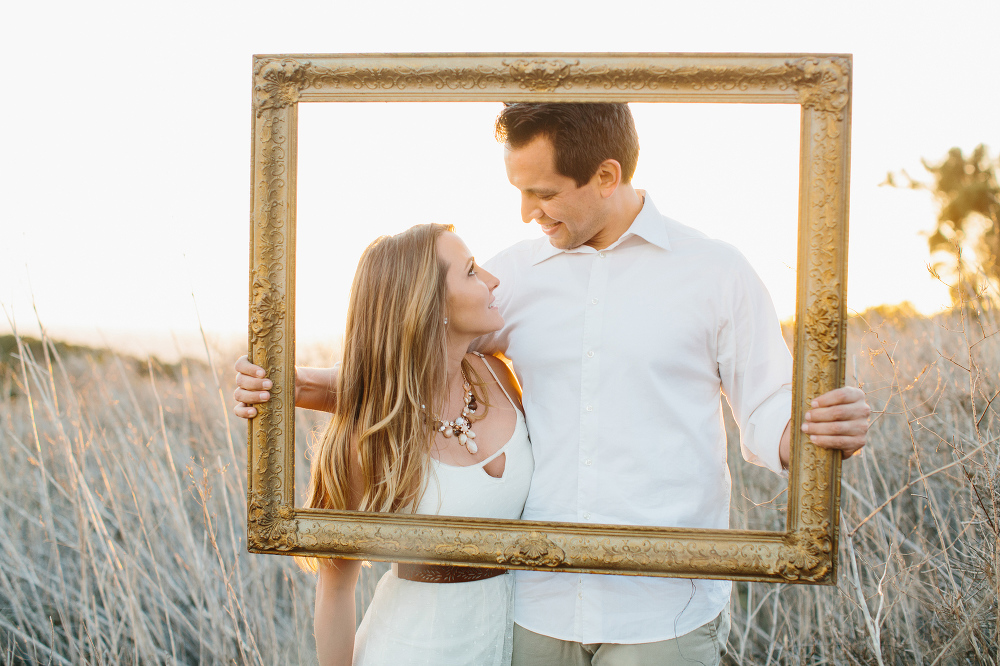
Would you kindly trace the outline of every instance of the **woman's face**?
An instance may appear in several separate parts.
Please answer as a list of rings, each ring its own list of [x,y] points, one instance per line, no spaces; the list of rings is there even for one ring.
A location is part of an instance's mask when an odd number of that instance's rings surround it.
[[[453,232],[444,232],[437,241],[438,255],[448,267],[446,278],[448,332],[451,337],[457,335],[475,337],[499,330],[504,324],[503,318],[495,306],[493,292],[500,282],[497,278],[477,265],[471,253],[462,240]]]

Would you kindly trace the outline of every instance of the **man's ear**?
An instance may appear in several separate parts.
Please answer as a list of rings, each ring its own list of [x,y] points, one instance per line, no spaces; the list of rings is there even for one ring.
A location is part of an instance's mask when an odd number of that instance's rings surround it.
[[[617,160],[611,159],[607,159],[599,165],[594,177],[597,181],[598,187],[603,198],[608,198],[613,195],[622,181],[622,169],[620,164]]]

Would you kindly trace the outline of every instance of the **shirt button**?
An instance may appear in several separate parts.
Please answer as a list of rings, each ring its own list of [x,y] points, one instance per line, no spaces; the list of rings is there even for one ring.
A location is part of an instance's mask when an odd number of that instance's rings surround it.
[[[586,407],[586,411],[588,412],[592,412],[593,410],[593,406],[589,405]]]
[[[590,459],[586,459],[583,463],[587,466],[591,466],[592,464],[592,460]]]
[[[592,515],[588,512],[584,512],[582,515],[585,520],[589,520],[591,516]]]
[[[605,256],[606,256],[604,252],[600,252],[599,255],[600,258],[605,258]]]
[[[591,350],[587,352],[587,356],[592,358],[595,354],[595,352]]]
[[[592,299],[591,303],[595,305],[599,302],[597,298],[593,298],[595,299]]]

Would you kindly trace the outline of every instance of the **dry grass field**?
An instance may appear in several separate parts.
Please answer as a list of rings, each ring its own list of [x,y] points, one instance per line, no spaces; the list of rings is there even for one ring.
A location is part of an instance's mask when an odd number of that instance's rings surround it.
[[[0,662],[7,664],[314,664],[311,611],[314,580],[286,557],[248,555],[245,550],[245,425],[231,414],[231,358],[217,353],[216,358],[168,365],[107,352],[8,338],[0,339],[0,451],[5,469],[0,490]],[[880,309],[851,320],[848,362],[876,412],[866,454],[844,464],[839,573],[836,587],[736,584],[727,664],[999,664],[1000,540],[1000,423],[993,400],[1000,389],[1000,321],[991,313],[955,313],[928,319],[907,311]],[[783,529],[783,480],[741,461],[736,443],[731,443],[730,462],[734,481],[732,526]],[[308,442],[322,422],[315,414],[299,413],[299,442]],[[383,564],[365,570],[357,601],[363,608]],[[304,487],[307,463],[298,464],[299,487]]]

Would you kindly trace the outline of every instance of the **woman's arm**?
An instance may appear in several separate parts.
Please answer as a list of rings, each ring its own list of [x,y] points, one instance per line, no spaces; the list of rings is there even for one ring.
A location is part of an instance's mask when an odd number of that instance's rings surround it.
[[[295,406],[302,408],[328,412],[332,413],[336,407],[336,385],[339,369],[336,365],[332,368],[306,368],[296,367],[295,390]],[[266,377],[264,369],[250,362],[244,354],[235,364],[237,387],[233,395],[237,403],[233,413],[242,418],[253,418],[258,412],[253,405],[265,402],[270,399],[270,390],[274,383]]]
[[[320,560],[317,585],[314,621],[314,628],[318,660],[321,666],[352,666],[353,653],[356,623],[355,602],[355,588],[361,565],[359,560]]]
[[[320,559],[314,618],[314,629],[320,666],[352,666],[356,622],[355,599],[355,589],[361,566],[360,560]],[[349,496],[347,509],[356,510],[360,507],[363,491],[361,481],[361,472],[355,441],[352,445],[348,473]]]
[[[295,403],[297,407],[331,413],[335,411],[337,402],[336,386],[339,370],[339,364],[331,368],[296,368]]]

